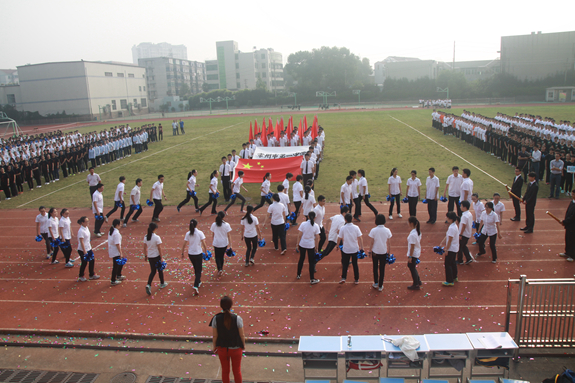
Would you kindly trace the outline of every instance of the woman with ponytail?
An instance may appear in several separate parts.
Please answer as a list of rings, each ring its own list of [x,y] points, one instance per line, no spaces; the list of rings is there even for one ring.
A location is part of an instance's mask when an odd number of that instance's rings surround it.
[[[254,257],[257,250],[258,244],[258,238],[263,238],[260,230],[258,218],[252,214],[254,209],[252,205],[248,205],[246,214],[241,220],[240,224],[242,225],[242,239],[245,241],[247,250],[246,249],[246,254],[245,265],[247,268],[250,264],[255,265]]]
[[[84,282],[89,281],[84,277],[85,269],[89,264],[89,280],[97,280],[101,277],[95,274],[95,261],[93,256],[89,262],[85,256],[88,252],[92,250],[91,243],[91,234],[88,228],[89,220],[85,215],[76,222],[81,225],[77,235],[78,241],[78,253],[80,257],[81,261],[81,265],[79,271],[79,275],[78,282]]]
[[[392,212],[393,212],[394,203],[398,204],[397,205],[397,214],[399,218],[402,218],[401,211],[400,203],[401,195],[401,179],[396,172],[398,172],[397,168],[392,168],[390,176],[388,179],[388,190],[390,198],[389,219],[392,220],[393,218]]]
[[[126,277],[122,275],[122,271],[123,265],[118,264],[118,261],[123,258],[121,246],[122,237],[119,231],[119,228],[121,224],[121,220],[117,219],[114,219],[111,227],[108,234],[108,244],[109,256],[112,260],[113,263],[112,268],[111,282],[111,286],[114,286],[120,284],[122,280],[126,279]]]
[[[218,276],[223,275],[224,257],[225,253],[228,247],[231,247],[232,242],[230,233],[232,230],[231,226],[226,222],[224,220],[226,213],[221,211],[217,213],[215,221],[211,226],[210,231],[212,231],[212,243],[214,250],[216,260],[217,272]]]
[[[160,282],[159,286],[161,289],[166,287],[169,283],[165,283],[164,278],[163,270],[158,270],[158,264],[162,262],[162,240],[158,235],[154,233],[158,226],[153,222],[148,225],[147,234],[144,238],[144,254],[147,256],[151,271],[149,275],[148,282],[146,286],[146,293],[151,296],[151,288],[152,282],[155,276],[156,272],[159,274]]]
[[[420,246],[421,237],[420,224],[416,217],[412,216],[408,218],[408,224],[411,231],[410,232],[407,239],[408,245],[408,267],[410,271],[413,281],[413,285],[407,287],[408,289],[413,290],[420,290],[422,284],[418,273],[416,269],[416,265],[421,253],[421,244]]]
[[[70,268],[74,266],[74,261],[70,259],[72,250],[71,244],[70,242],[72,237],[71,230],[71,221],[69,217],[69,210],[65,208],[61,210],[59,224],[60,238],[65,243],[61,246],[66,262],[65,267]]]
[[[208,202],[199,209],[200,216],[206,208],[212,203],[212,209],[211,214],[217,214],[216,208],[217,204],[216,194],[220,192],[217,190],[218,180],[218,171],[214,170],[210,176],[211,182],[210,180],[209,193],[209,198]]]
[[[262,184],[260,188],[261,194],[261,199],[259,204],[254,208],[254,212],[258,210],[260,208],[266,203],[271,204],[272,202],[268,195],[270,191],[271,179],[271,173],[267,172],[264,177]]]
[[[445,248],[447,252],[444,261],[446,281],[441,283],[445,286],[453,286],[454,282],[458,281],[458,273],[456,260],[456,256],[459,250],[459,230],[457,224],[459,222],[459,218],[455,212],[451,211],[445,215],[450,226],[447,231],[446,236],[442,242],[446,242]]]
[[[197,226],[197,220],[191,219],[189,225],[189,231],[186,233],[182,247],[182,259],[184,259],[184,252],[187,245],[188,256],[194,269],[195,277],[193,287],[195,295],[199,295],[199,288],[201,284],[201,277],[203,260],[202,253],[207,254],[205,239],[204,233],[196,228]]]
[[[309,270],[310,278],[310,284],[316,284],[320,282],[318,279],[315,279],[315,255],[318,251],[319,235],[321,231],[320,226],[314,221],[316,216],[315,211],[310,211],[308,214],[308,220],[300,225],[298,229],[298,243],[300,256],[298,264],[297,275],[297,279],[301,279],[301,273],[306,255],[308,255]]]
[[[186,197],[177,207],[177,211],[180,212],[181,208],[189,202],[191,198],[193,198],[196,212],[199,212],[198,199],[196,195],[195,189],[197,185],[196,180],[197,175],[197,171],[195,169],[188,173],[188,180],[186,186]]]
[[[52,244],[60,238],[59,231],[59,220],[57,216],[57,208],[50,208],[48,215],[49,219],[48,220],[48,232],[49,242]],[[53,248],[51,265],[57,264],[60,262],[56,259],[59,250],[59,246],[52,245]]]
[[[309,186],[305,186],[305,191],[304,196],[302,200],[302,205],[303,215],[307,218],[310,211],[312,211],[316,205],[316,201],[312,192],[311,186],[307,185]]]
[[[231,313],[231,309],[233,302],[230,297],[224,296],[220,301],[220,306],[223,311],[215,315],[210,324],[213,329],[213,341],[214,353],[217,353],[221,363],[222,371],[222,383],[230,383],[230,360],[231,362],[235,383],[242,383],[241,366],[242,350],[245,350],[245,344],[244,325],[241,317]]]

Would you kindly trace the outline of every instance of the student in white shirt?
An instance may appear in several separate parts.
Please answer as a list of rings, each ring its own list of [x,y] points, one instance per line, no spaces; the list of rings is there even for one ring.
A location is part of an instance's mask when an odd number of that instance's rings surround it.
[[[89,264],[89,279],[92,280],[96,280],[100,278],[95,272],[95,258],[93,254],[91,258],[88,262],[88,253],[92,250],[91,241],[91,236],[90,232],[88,228],[89,220],[87,217],[83,216],[76,222],[81,226],[77,233],[78,245],[78,250],[77,250],[81,260],[81,265],[79,269],[79,275],[78,282],[84,282],[89,281],[84,277],[85,269]]]
[[[281,185],[277,185],[277,189],[279,197],[280,197],[280,201],[286,208],[286,218],[290,213],[290,201],[289,196],[286,191],[283,184],[279,184]]]
[[[287,248],[286,241],[285,219],[287,210],[286,206],[280,202],[280,198],[278,194],[274,193],[272,198],[274,202],[269,206],[267,211],[271,218],[272,236],[275,250],[278,250],[278,239],[281,244],[282,252],[281,250],[281,255],[285,254]]]
[[[393,218],[392,214],[393,210],[394,203],[398,204],[397,205],[397,214],[399,218],[402,218],[401,211],[400,203],[401,191],[401,178],[397,174],[398,171],[397,168],[392,168],[390,176],[388,179],[388,190],[390,198],[389,219],[392,220]]]
[[[468,200],[471,204],[472,201],[473,187],[473,181],[469,178],[470,176],[470,170],[468,169],[463,169],[463,173],[462,177],[463,179],[460,190],[461,194],[459,203],[460,203],[464,200]],[[458,215],[461,216],[461,214]]]
[[[212,205],[211,214],[213,215],[217,214],[216,208],[217,204],[217,200],[216,196],[219,192],[217,188],[218,180],[218,171],[214,170],[210,175],[209,198],[208,202],[199,209],[201,217],[203,212],[208,206]]]
[[[129,201],[130,203],[130,207],[128,212],[124,220],[123,227],[127,227],[128,221],[134,211],[136,211],[132,219],[132,223],[138,222],[138,218],[143,210],[140,201],[141,192],[142,180],[141,178],[136,178],[135,185],[132,189],[130,193],[130,197]]]
[[[221,157],[222,163],[219,168],[219,172],[221,175],[221,179],[224,196],[225,202],[229,201],[231,193],[230,182],[232,174],[232,169],[230,165],[227,161],[227,157]]]
[[[230,202],[223,211],[227,212],[228,208],[230,208],[238,199],[242,201],[240,211],[245,214],[244,207],[246,200],[240,193],[242,187],[247,193],[248,190],[243,186],[243,182],[244,172],[239,170],[237,178],[233,182],[232,194],[236,198],[230,198]]]
[[[309,212],[312,211],[316,204],[316,201],[313,194],[310,186],[306,186],[304,196],[302,200],[302,210],[303,214],[306,218],[307,219]]]
[[[104,184],[98,184],[97,189],[92,195],[92,212],[96,215],[103,216],[103,196]],[[101,228],[104,222],[104,219],[95,219],[95,226],[94,233],[97,237],[101,237],[104,233],[101,233]]]
[[[429,219],[427,222],[429,224],[435,224],[437,217],[437,210],[439,195],[438,193],[440,184],[439,178],[435,174],[435,168],[431,167],[428,171],[429,176],[427,177],[426,184],[426,196]]]
[[[409,212],[410,216],[416,216],[417,212],[417,206],[420,196],[420,189],[422,184],[419,178],[417,178],[417,171],[412,169],[411,173],[411,177],[406,181],[407,187],[407,193],[409,208]]]
[[[119,231],[119,228],[121,224],[121,220],[117,219],[114,219],[111,227],[108,234],[108,248],[109,256],[112,260],[111,286],[114,286],[120,284],[122,280],[127,279],[122,274],[123,265],[117,263],[123,258],[121,242],[122,242],[122,237]]]
[[[475,230],[478,234],[479,230],[479,225],[481,218],[482,212],[485,210],[483,202],[479,200],[477,192],[472,195],[472,199],[475,215],[475,222],[476,226]],[[471,244],[474,245],[478,243],[475,241]]]
[[[448,211],[454,211],[454,204],[457,209],[457,215],[460,216],[461,212],[459,204],[461,193],[461,185],[463,181],[462,177],[459,173],[459,169],[456,165],[452,169],[453,174],[448,177],[446,183],[445,189],[443,195],[445,198],[448,189],[449,189],[448,198]]]
[[[349,213],[345,215],[345,225],[340,230],[338,236],[339,240],[343,242],[341,264],[342,262],[342,276],[339,283],[341,284],[345,283],[349,266],[350,260],[353,266],[354,274],[354,283],[359,285],[359,271],[357,253],[361,250],[363,250],[363,242],[361,230],[357,226],[352,223],[353,216]]]
[[[296,182],[293,184],[292,191],[293,200],[295,208],[295,219],[292,221],[292,225],[297,225],[297,219],[299,215],[299,211],[301,207],[304,191],[302,183],[303,179],[302,175],[296,175]]]
[[[119,183],[116,189],[114,199],[114,205],[113,209],[106,214],[106,222],[109,217],[121,207],[120,216],[120,220],[123,220],[124,218],[125,207],[124,196],[126,193],[124,192],[126,179],[123,175],[119,179]]]
[[[52,244],[56,240],[60,238],[59,231],[59,220],[57,216],[57,211],[55,208],[51,208],[48,213],[49,218],[48,221],[48,239]],[[57,264],[60,262],[56,259],[59,250],[59,246],[53,246],[52,258],[51,265]]]
[[[271,178],[271,173],[267,172],[264,177],[262,184],[260,188],[260,192],[261,196],[260,203],[254,208],[254,212],[258,210],[259,208],[263,207],[265,203],[267,203],[271,205],[272,201],[271,200],[268,196],[270,192]]]
[[[446,254],[444,260],[446,281],[441,283],[445,286],[454,286],[454,282],[457,281],[458,273],[457,269],[456,256],[459,249],[459,231],[457,225],[459,218],[452,210],[446,214],[447,221],[449,225],[446,236],[442,241],[441,244],[446,243],[445,250]]]
[[[350,175],[346,177],[346,182],[341,186],[340,191],[340,205],[344,205],[348,207],[351,213],[352,205],[352,189],[353,177]]]
[[[152,219],[151,221],[160,222],[159,216],[163,209],[162,200],[162,196],[167,202],[167,198],[164,192],[164,175],[158,175],[158,181],[153,184],[150,194],[150,200],[153,200],[154,204],[154,209]]]
[[[490,240],[490,247],[492,254],[492,263],[497,263],[497,258],[496,239],[502,237],[499,228],[500,223],[498,215],[494,211],[494,207],[493,202],[487,202],[485,205],[485,211],[481,215],[479,230],[481,234],[478,240],[479,252],[475,255],[478,257],[486,253],[485,248],[485,243],[488,237]]]
[[[39,213],[35,219],[37,236],[41,236],[45,241],[46,251],[47,252],[46,259],[50,259],[52,252],[51,245],[48,236],[48,221],[49,217],[44,206],[39,206]]]
[[[308,215],[308,220],[300,225],[298,229],[298,238],[297,240],[300,257],[298,262],[297,279],[301,279],[301,273],[306,255],[306,253],[308,257],[310,280],[310,284],[316,284],[320,282],[319,280],[315,278],[315,255],[318,251],[318,240],[321,229],[317,223],[315,223],[315,214],[312,210]]]
[[[305,154],[305,157],[300,166],[303,179],[303,185],[307,185],[308,180],[313,179],[313,178],[315,171],[315,163],[309,158],[311,158],[311,154],[309,152]]]
[[[246,209],[246,215],[241,219],[240,223],[242,226],[242,238],[246,244],[246,253],[245,266],[247,267],[250,265],[255,265],[254,257],[258,247],[258,238],[263,238],[260,230],[258,218],[253,215],[253,206],[248,205]]]
[[[62,209],[60,213],[61,217],[59,221],[59,229],[60,237],[63,242],[61,246],[62,251],[65,257],[66,262],[65,267],[69,268],[74,266],[74,261],[70,259],[72,250],[72,247],[70,242],[72,237],[71,230],[71,221],[69,217],[69,213],[68,209]]]
[[[361,205],[360,207],[361,202],[360,195],[358,190],[359,182],[357,179],[357,173],[355,170],[351,170],[348,175],[352,177],[352,182],[350,186],[351,195],[350,200],[351,198],[352,203],[355,207],[355,211],[353,215],[355,222],[361,222],[359,217],[361,216]]]
[[[380,292],[383,291],[383,286],[385,271],[385,267],[390,250],[390,240],[392,237],[392,233],[385,225],[386,220],[383,214],[376,215],[375,223],[376,227],[372,229],[368,235],[371,239],[370,244],[370,255],[372,256],[374,283],[372,286],[374,289],[378,289]]]
[[[196,228],[197,226],[197,220],[191,219],[189,225],[189,230],[185,235],[182,247],[181,258],[184,259],[186,249],[187,247],[187,253],[194,269],[195,278],[193,286],[194,292],[197,296],[199,293],[199,288],[201,284],[201,279],[203,259],[201,254],[207,254],[207,248],[205,240],[205,236],[203,232]]]
[[[369,194],[368,185],[367,181],[365,177],[365,172],[363,169],[359,169],[357,172],[360,176],[358,183],[358,192],[359,196],[358,201],[356,205],[356,211],[359,210],[359,216],[361,216],[361,201],[365,202],[366,206],[377,216],[378,212],[376,208],[369,202],[370,195]]]
[[[464,264],[466,265],[474,262],[474,258],[470,253],[467,244],[472,235],[473,215],[469,211],[470,205],[469,201],[463,201],[461,204],[462,215],[460,219],[459,232],[459,250],[457,254],[457,262],[459,265]],[[467,262],[463,263],[463,256],[464,254]]]
[[[286,175],[286,177],[282,183],[282,184],[284,188],[284,194],[285,192],[288,196],[288,200],[289,198],[289,188],[290,184],[289,183],[292,178],[293,178],[293,174],[289,172]]]
[[[199,212],[198,200],[195,189],[198,185],[196,181],[197,177],[197,172],[194,168],[192,171],[188,173],[188,179],[186,183],[186,197],[183,201],[179,203],[177,207],[177,211],[180,212],[181,208],[189,202],[192,197],[194,199],[195,211]]]
[[[422,283],[416,268],[417,261],[420,257],[421,251],[421,243],[420,245],[421,237],[420,224],[416,217],[408,217],[408,225],[411,231],[410,232],[407,239],[408,247],[408,267],[412,276],[413,284],[407,288],[411,290],[420,290]]]
[[[148,225],[147,234],[144,238],[144,251],[149,263],[151,271],[149,275],[146,287],[146,293],[151,296],[151,286],[156,273],[158,273],[160,280],[159,288],[164,288],[169,284],[164,282],[164,275],[163,270],[158,269],[162,261],[162,240],[158,235],[154,233],[158,226],[153,221]]]
[[[325,196],[321,195],[318,197],[317,204],[312,211],[315,213],[315,221],[320,227],[320,240],[318,244],[318,251],[323,253],[323,246],[327,238],[326,235],[323,222],[325,215]]]
[[[332,250],[338,251],[339,247],[337,246],[339,230],[342,228],[345,223],[345,215],[349,212],[349,208],[346,206],[340,207],[340,214],[335,215],[331,217],[327,223],[326,231],[328,232],[328,243],[326,247],[322,252],[322,260],[330,254]]]
[[[497,215],[498,215],[499,221],[499,225],[502,225],[503,219],[503,213],[506,209],[505,210],[505,206],[500,200],[500,194],[498,193],[494,193],[493,196],[493,200],[494,210]]]
[[[212,245],[214,249],[217,271],[217,275],[220,276],[223,274],[224,256],[226,251],[231,245],[232,241],[230,232],[232,231],[231,227],[228,223],[224,221],[225,215],[224,211],[220,211],[215,218],[215,222],[211,225],[210,230],[212,233]]]

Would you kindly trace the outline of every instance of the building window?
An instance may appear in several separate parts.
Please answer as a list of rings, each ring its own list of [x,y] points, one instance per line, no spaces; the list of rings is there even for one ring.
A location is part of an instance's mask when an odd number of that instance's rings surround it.
[[[206,65],[206,70],[209,71],[217,71],[218,69],[217,65]]]
[[[142,87],[140,85],[139,87],[139,91],[141,92],[142,91]]]
[[[7,94],[7,100],[8,104],[15,104],[16,102],[15,94]]]
[[[126,99],[122,99],[120,100],[121,108],[122,109],[127,109],[127,101]]]
[[[137,106],[137,99],[133,99],[134,102],[133,103],[134,106]]]
[[[265,59],[266,58],[265,54],[261,54],[261,59]]]
[[[146,87],[144,85],[143,87],[143,91],[146,91]]]
[[[209,74],[211,75],[207,75],[207,80],[218,80],[219,76],[216,74]]]
[[[266,64],[264,63],[262,63],[262,69],[265,69],[266,68]]]
[[[112,77],[113,75],[113,73],[111,72],[105,72],[105,76],[108,77]]]
[[[549,91],[548,94],[548,99],[554,99],[554,93],[553,91]]]
[[[262,72],[261,76],[262,78],[266,78],[266,72]]]
[[[134,78],[135,77],[134,74],[130,74],[129,72],[128,77],[130,78]]]
[[[237,85],[237,89],[240,89],[241,87],[241,85],[238,81]]]
[[[236,63],[235,66],[236,69],[239,69],[239,63]]]
[[[117,108],[116,104],[116,100],[112,100],[111,102],[112,108],[112,110],[116,110]]]
[[[141,98],[141,103],[140,103],[142,107],[145,107],[143,108],[147,107],[147,102],[146,98]]]
[[[236,78],[239,79],[240,78],[240,74],[238,73],[236,73]]]
[[[117,77],[125,77],[124,74],[125,73],[117,73]]]

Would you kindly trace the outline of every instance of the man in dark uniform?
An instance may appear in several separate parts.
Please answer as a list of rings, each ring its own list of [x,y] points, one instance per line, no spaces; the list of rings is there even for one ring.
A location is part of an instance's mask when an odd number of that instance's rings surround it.
[[[571,194],[572,200],[569,204],[568,208],[566,212],[565,218],[562,223],[565,228],[565,253],[560,253],[559,255],[566,258],[567,261],[572,262],[575,260],[575,190],[572,190]]]
[[[521,174],[521,168],[515,168],[515,175],[513,183],[510,191],[518,197],[521,198],[522,189],[523,183],[523,178]],[[515,216],[510,221],[521,221],[521,209],[520,202],[517,198],[512,198],[514,208],[515,212]]]
[[[534,224],[535,220],[534,214],[538,191],[538,184],[536,179],[536,175],[533,171],[528,174],[529,182],[525,195],[523,197],[523,203],[525,204],[526,218],[526,227],[519,229],[527,233],[533,233]]]

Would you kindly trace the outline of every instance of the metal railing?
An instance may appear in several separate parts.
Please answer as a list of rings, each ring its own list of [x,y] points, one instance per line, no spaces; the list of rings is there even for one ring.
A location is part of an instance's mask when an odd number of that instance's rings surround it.
[[[508,279],[508,285],[506,315],[506,331],[510,333],[519,347],[575,347],[575,278],[547,279],[528,279],[525,275],[521,275],[519,279]],[[515,328],[510,330],[514,318],[513,326]]]

